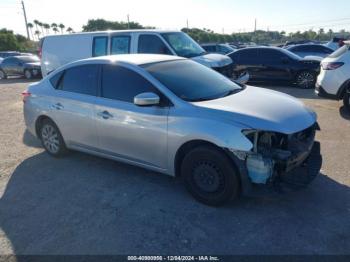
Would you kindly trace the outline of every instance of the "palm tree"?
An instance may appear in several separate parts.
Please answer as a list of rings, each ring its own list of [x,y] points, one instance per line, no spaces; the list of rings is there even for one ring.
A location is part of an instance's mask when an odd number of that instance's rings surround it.
[[[46,23],[44,24],[43,25],[46,30],[46,33],[47,35],[50,34],[50,25]]]
[[[59,31],[57,27],[53,27],[53,31],[54,31],[56,35],[58,31]]]
[[[65,30],[69,33],[73,33],[74,32],[72,28],[70,27],[69,27]]]
[[[43,26],[43,23],[41,22],[39,22],[38,25],[40,26],[41,32],[44,36]]]
[[[61,24],[58,25],[58,26],[61,30],[61,34],[63,34],[63,30],[65,27],[65,25],[61,23]]]
[[[35,24],[36,28],[36,30],[38,30],[38,26],[40,22],[38,20],[34,20],[33,23]]]
[[[36,30],[34,34],[37,36],[38,42],[40,40],[40,36],[41,32],[38,30]]]
[[[32,40],[33,39],[34,41],[34,38],[32,30],[34,26],[32,23],[28,23],[27,26],[29,28]]]

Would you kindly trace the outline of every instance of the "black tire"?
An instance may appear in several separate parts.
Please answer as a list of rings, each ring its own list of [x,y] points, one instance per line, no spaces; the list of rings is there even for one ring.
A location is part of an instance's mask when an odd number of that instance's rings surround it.
[[[237,171],[232,162],[224,153],[212,146],[200,146],[189,152],[183,159],[181,167],[181,175],[187,189],[194,198],[200,202],[212,206],[219,206],[224,204],[229,201],[238,197],[240,189],[240,184]]]
[[[350,114],[350,88],[346,90],[345,89],[345,93],[343,97],[343,102],[344,106]]]
[[[58,128],[54,122],[48,119],[44,119],[41,124],[40,129],[40,137],[42,144],[42,145],[49,154],[55,157],[59,157],[64,156],[67,152],[68,151],[62,136]]]
[[[297,74],[295,80],[296,83],[299,88],[306,89],[314,88],[316,83],[316,75],[314,72],[308,71],[302,71]]]
[[[0,81],[2,79],[6,79],[7,77],[6,73],[4,71],[0,69]]]
[[[33,74],[32,74],[31,70],[27,69],[24,71],[24,75],[26,79],[32,79],[33,78]]]

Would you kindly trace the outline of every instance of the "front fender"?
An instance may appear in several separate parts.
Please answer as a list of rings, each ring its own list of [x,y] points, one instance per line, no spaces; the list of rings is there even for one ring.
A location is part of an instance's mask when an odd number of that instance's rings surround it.
[[[196,140],[202,140],[216,145],[219,147],[233,149],[239,151],[250,151],[253,147],[252,142],[242,134],[242,130],[246,128],[245,126],[234,123],[230,124],[208,119],[202,119],[189,117],[187,118],[177,118],[169,115],[168,128],[168,165],[171,175],[175,175],[175,157],[177,152],[185,143]]]

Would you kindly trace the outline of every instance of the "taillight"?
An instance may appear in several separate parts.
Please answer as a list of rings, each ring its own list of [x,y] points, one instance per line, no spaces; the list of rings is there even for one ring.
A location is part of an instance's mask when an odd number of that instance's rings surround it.
[[[323,62],[321,65],[323,70],[334,70],[339,68],[345,64],[342,62]]]
[[[23,93],[22,91],[23,102],[25,103],[27,98],[31,96],[31,93],[28,91],[24,91]]]

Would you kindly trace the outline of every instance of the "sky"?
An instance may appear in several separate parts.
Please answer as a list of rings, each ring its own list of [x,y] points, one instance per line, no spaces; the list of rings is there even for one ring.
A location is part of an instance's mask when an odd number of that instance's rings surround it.
[[[321,28],[337,31],[343,29],[350,30],[350,0],[344,0],[331,1],[327,0],[195,0],[178,0],[174,1],[160,0],[32,0],[24,0],[28,21],[31,22],[36,19],[45,23],[63,23],[67,27],[71,27],[77,32],[81,31],[83,26],[90,19],[102,18],[107,20],[120,21],[126,21],[128,13],[131,21],[136,21],[143,25],[154,26],[160,29],[180,29],[186,26],[187,19],[190,27],[207,28],[219,33],[246,32],[254,30],[254,22],[257,18],[257,29],[292,32],[312,29],[317,31]],[[12,29],[15,33],[26,34],[22,8],[20,0],[0,0],[0,28]]]

